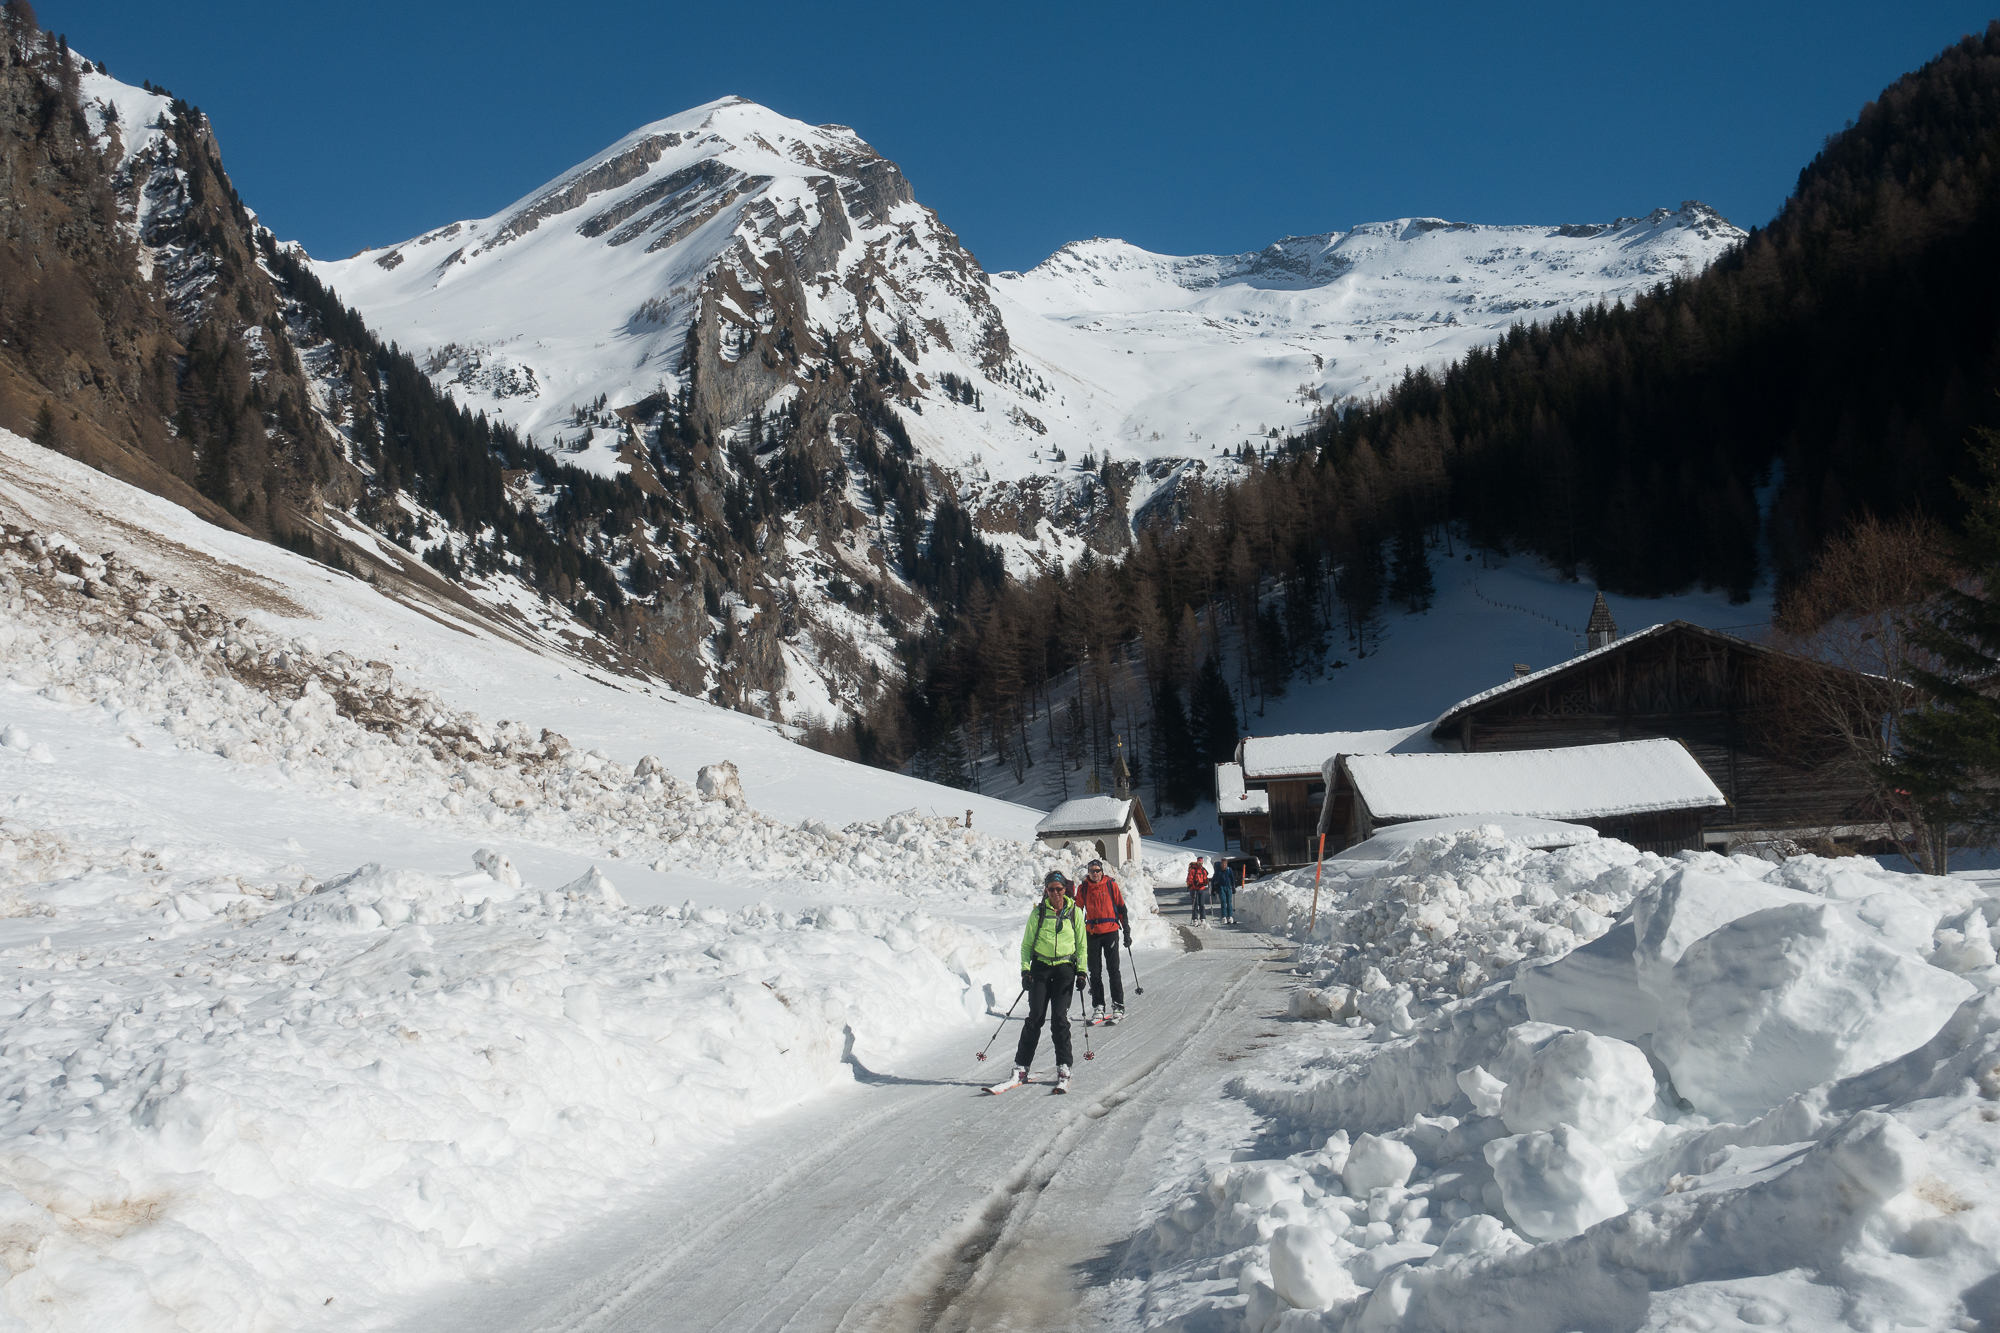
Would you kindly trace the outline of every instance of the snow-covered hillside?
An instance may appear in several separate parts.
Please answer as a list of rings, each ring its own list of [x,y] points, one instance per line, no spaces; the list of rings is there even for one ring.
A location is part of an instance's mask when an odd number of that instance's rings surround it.
[[[1508,326],[1630,296],[1670,278],[1698,272],[1745,234],[1698,201],[1600,225],[1506,226],[1407,218],[1316,236],[1286,238],[1258,252],[1229,256],[1167,257],[1108,238],[1074,242],[1029,272],[996,274],[996,291],[1017,345],[1089,381],[1087,431],[1099,451],[1146,456],[1202,453],[1306,425],[1319,407],[1380,392],[1410,369],[1441,366],[1498,337]],[[1045,324],[1079,336],[1058,338]]]
[[[727,1143],[738,1125],[841,1086],[941,1034],[972,1031],[994,994],[1011,995],[1020,917],[1057,857],[1024,844],[1038,812],[847,764],[794,746],[769,724],[622,680],[237,534],[27,442],[0,432],[0,986],[1,990],[0,1197],[11,1255],[0,1319],[4,1328],[239,1329],[367,1326],[415,1287],[487,1275],[644,1184]],[[1139,948],[1171,938],[1135,881]]]

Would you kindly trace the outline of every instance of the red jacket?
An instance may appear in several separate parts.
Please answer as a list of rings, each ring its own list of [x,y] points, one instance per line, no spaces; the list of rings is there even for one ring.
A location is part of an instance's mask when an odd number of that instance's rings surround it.
[[[1200,891],[1206,889],[1209,881],[1208,871],[1200,862],[1192,862],[1189,867],[1187,874],[1187,885],[1190,890]]]
[[[1115,932],[1128,924],[1127,908],[1120,887],[1115,880],[1106,875],[1094,884],[1086,877],[1077,883],[1077,900],[1083,909],[1088,934],[1099,934]]]

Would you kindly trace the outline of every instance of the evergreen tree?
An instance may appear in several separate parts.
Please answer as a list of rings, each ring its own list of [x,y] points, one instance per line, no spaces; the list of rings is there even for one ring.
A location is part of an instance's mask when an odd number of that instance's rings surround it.
[[[1911,670],[1919,687],[1929,691],[1935,702],[1903,720],[1904,752],[1884,766],[1887,781],[1911,793],[1938,845],[1932,864],[1942,874],[1944,841],[1950,835],[1963,844],[1989,846],[2000,839],[2000,700],[1990,684],[2000,676],[2000,432],[1982,430],[1973,458],[1986,483],[1983,487],[1959,486],[1968,508],[1958,554],[1977,581],[1971,586],[1941,589],[1935,608],[1915,626],[1911,638],[1941,661],[1941,671]]]
[[[919,760],[923,771],[918,775],[938,784],[960,789],[971,789],[970,763],[962,734],[950,702],[946,701],[939,709],[935,721],[935,733],[932,742],[925,749],[927,755]]]
[[[1280,609],[1276,604],[1266,604],[1259,611],[1256,617],[1258,691],[1264,699],[1284,696],[1293,666]]]
[[[1211,654],[1205,660],[1195,684],[1190,711],[1190,728],[1199,762],[1206,765],[1228,762],[1233,759],[1239,735],[1235,700],[1217,658]]]
[[[1384,573],[1380,542],[1371,537],[1363,538],[1342,565],[1336,576],[1336,588],[1345,612],[1349,643],[1359,656],[1364,656],[1379,643],[1381,636],[1380,610]]]
[[[1401,604],[1413,613],[1428,611],[1434,595],[1434,583],[1421,528],[1413,521],[1400,526],[1395,540],[1389,592],[1389,599]]]
[[[1155,706],[1155,723],[1152,729],[1152,770],[1155,781],[1155,801],[1162,813],[1175,809],[1188,809],[1199,800],[1200,758],[1196,751],[1186,712],[1177,686],[1169,679],[1160,688]]]

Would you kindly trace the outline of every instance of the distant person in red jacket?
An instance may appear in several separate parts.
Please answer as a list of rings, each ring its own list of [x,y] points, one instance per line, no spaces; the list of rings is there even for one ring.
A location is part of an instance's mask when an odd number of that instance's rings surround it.
[[[1089,984],[1095,1019],[1105,1018],[1104,982],[1107,975],[1110,985],[1113,1017],[1122,1017],[1125,1009],[1118,949],[1121,930],[1126,946],[1131,944],[1131,931],[1127,907],[1118,882],[1105,875],[1101,861],[1091,860],[1077,891],[1077,901],[1083,910],[1088,944]]]
[[[1187,883],[1191,898],[1191,919],[1195,922],[1205,922],[1207,915],[1207,903],[1209,876],[1203,857],[1197,856],[1188,868]]]

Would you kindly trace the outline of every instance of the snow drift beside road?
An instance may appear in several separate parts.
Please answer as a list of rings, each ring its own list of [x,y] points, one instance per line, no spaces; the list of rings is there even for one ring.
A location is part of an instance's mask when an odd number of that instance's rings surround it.
[[[1329,864],[1317,926],[1299,954],[1314,980],[1294,1000],[1294,1015],[1319,1022],[1276,1070],[1240,1077],[1234,1091],[1271,1119],[1267,1137],[1306,1148],[1289,1156],[1214,1163],[1141,1242],[1153,1268],[1144,1305],[1148,1328],[1195,1329],[1234,1309],[1246,1330],[1537,1330],[1740,1327],[1792,1320],[1794,1328],[1989,1327],[2000,1312],[2000,967],[1994,964],[2000,898],[1980,882],[1891,874],[1866,861],[1802,857],[1780,864],[1694,852],[1663,859],[1602,838],[1544,854],[1493,828],[1456,830],[1414,842],[1395,860]],[[1241,890],[1237,910],[1276,931],[1305,935],[1310,870]]]
[[[726,1139],[732,1128],[892,1062],[907,1043],[973,1023],[994,991],[1012,995],[1019,924],[1045,870],[1072,860],[913,810],[839,827],[820,817],[787,824],[753,809],[728,762],[685,779],[650,756],[628,764],[527,723],[491,723],[350,654],[228,615],[122,559],[88,552],[57,534],[0,532],[0,810],[0,1138],[0,1328],[281,1329],[379,1322],[411,1288],[486,1273]],[[640,869],[739,898],[761,886],[792,906],[627,905],[614,878]],[[231,842],[241,826],[349,848],[342,872],[314,874]],[[456,874],[364,860],[365,849],[486,843]],[[524,876],[508,850],[575,865],[561,877]],[[1134,892],[1141,941],[1167,930]]]

